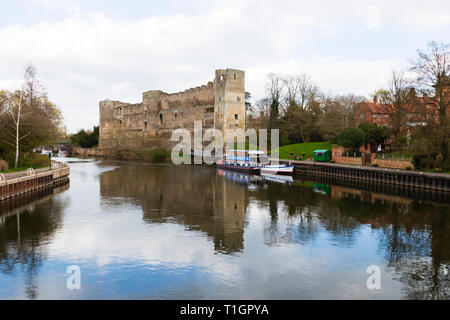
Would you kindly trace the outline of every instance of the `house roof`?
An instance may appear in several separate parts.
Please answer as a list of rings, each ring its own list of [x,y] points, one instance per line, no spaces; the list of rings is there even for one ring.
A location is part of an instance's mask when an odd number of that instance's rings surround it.
[[[371,102],[363,102],[362,105],[365,105],[370,112],[373,113],[390,113],[390,112],[392,109],[392,105],[388,104],[375,103]]]

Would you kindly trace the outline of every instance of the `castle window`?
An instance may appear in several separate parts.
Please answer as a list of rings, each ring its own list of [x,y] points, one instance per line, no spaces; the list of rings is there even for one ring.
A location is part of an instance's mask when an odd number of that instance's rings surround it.
[[[239,115],[237,114],[235,114],[235,120],[238,120],[239,119]]]
[[[237,101],[240,102],[241,100],[241,98],[239,97],[237,97]]]
[[[163,124],[163,116],[161,113],[159,116],[160,124]]]
[[[177,118],[178,115],[176,111],[174,114],[175,119],[176,118]]]
[[[147,129],[148,125],[147,120],[146,121],[145,119],[144,124],[145,129]]]
[[[221,97],[219,97],[219,102],[221,102]]]
[[[234,80],[236,80],[236,74],[234,74]]]

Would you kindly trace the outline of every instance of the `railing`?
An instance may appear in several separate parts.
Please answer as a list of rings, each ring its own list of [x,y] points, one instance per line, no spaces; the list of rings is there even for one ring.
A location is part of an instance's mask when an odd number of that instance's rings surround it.
[[[412,160],[412,156],[408,155],[409,154],[395,153],[376,153],[376,159],[385,160],[397,160],[410,161]]]
[[[8,198],[47,186],[63,180],[69,176],[70,172],[70,168],[66,164],[54,161],[52,161],[50,170],[36,173],[34,169],[30,168],[26,170],[26,175],[11,179],[6,179],[5,175],[1,174],[0,179],[0,200]],[[56,167],[55,170],[51,168]]]
[[[347,157],[358,158],[362,157],[362,153],[360,152],[353,152],[350,151],[346,152],[335,152],[335,155],[339,157]]]

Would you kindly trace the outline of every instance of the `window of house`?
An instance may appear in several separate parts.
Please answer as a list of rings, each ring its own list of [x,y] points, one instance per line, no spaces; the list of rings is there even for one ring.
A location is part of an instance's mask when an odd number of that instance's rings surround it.
[[[235,114],[234,118],[235,116],[235,120],[238,120],[239,119],[239,115],[237,114]]]
[[[178,115],[176,111],[174,114],[175,119],[176,118],[177,118]]]
[[[360,116],[361,119],[364,119],[365,116],[363,112]]]
[[[219,102],[221,102],[221,97],[219,97]]]
[[[377,118],[377,114],[373,114],[373,118]]]

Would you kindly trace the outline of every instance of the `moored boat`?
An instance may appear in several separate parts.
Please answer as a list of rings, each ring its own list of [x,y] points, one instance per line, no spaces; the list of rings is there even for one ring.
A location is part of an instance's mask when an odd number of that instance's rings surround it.
[[[225,156],[225,160],[217,162],[217,167],[223,169],[243,172],[254,173],[259,173],[262,166],[269,163],[267,156],[263,151],[249,150],[227,150]]]
[[[288,175],[293,173],[294,166],[288,165],[281,164],[277,165],[266,165],[260,168],[260,172],[263,174],[275,174]]]

